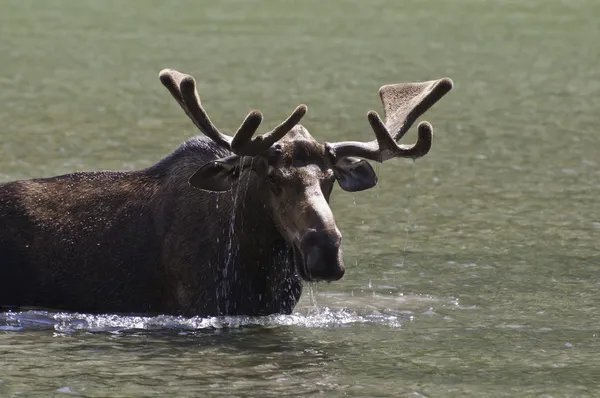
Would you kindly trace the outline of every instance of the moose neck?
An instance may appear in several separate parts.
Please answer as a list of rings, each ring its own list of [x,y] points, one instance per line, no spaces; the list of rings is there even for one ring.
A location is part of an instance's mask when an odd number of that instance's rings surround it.
[[[224,155],[214,148],[214,144],[200,138],[189,140],[167,157],[142,173],[159,182],[154,204],[161,215],[157,220],[157,232],[163,239],[161,258],[166,277],[165,288],[170,292],[167,300],[170,310],[190,315],[261,314],[291,312],[301,293],[301,284],[291,257],[291,249],[279,232],[261,194],[261,188],[254,173],[244,173],[240,179],[229,191],[216,193],[191,188],[187,180],[198,168],[215,157]]]
[[[288,246],[275,224],[263,198],[260,192],[261,188],[254,173],[246,173],[238,182],[233,185],[231,190],[226,193],[219,195],[219,202],[223,201],[225,215],[229,217],[229,227],[226,236],[228,242],[231,246],[231,254],[244,254],[254,257],[261,252],[272,258],[274,250],[288,250]]]
[[[291,254],[291,249],[278,230],[260,194],[260,188],[253,173],[240,178],[239,183],[235,184],[229,192],[219,195],[219,208],[228,220],[222,224],[226,227],[220,233],[220,241],[222,245],[216,278],[217,290],[217,303],[220,313],[227,314],[243,313],[248,311],[246,302],[255,301],[254,308],[264,307],[258,313],[290,312],[300,293],[300,288]],[[289,291],[293,285],[296,292]]]

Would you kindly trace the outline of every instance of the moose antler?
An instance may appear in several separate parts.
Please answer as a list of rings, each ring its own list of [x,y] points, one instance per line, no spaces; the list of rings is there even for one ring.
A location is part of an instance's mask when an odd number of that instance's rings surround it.
[[[355,156],[379,162],[383,162],[394,157],[417,158],[424,156],[431,148],[433,129],[429,122],[421,122],[418,127],[418,139],[414,145],[398,145],[397,143],[406,133],[417,119],[447,93],[452,89],[453,83],[449,77],[437,80],[418,83],[410,83],[387,85],[380,88],[379,93],[384,109],[386,119],[385,124],[375,111],[368,111],[368,119],[376,137],[375,141],[365,142],[348,141],[333,143],[326,143],[326,147],[336,160],[346,157]]]
[[[250,111],[233,137],[222,133],[215,127],[202,106],[197,92],[195,79],[191,76],[171,69],[164,69],[158,74],[162,83],[169,91],[187,115],[193,122],[199,130],[220,146],[230,150],[240,156],[255,156],[268,149],[273,144],[285,136],[300,121],[307,111],[306,105],[302,104],[298,106],[286,120],[271,131],[260,136],[253,137],[263,118],[262,113],[257,110]]]

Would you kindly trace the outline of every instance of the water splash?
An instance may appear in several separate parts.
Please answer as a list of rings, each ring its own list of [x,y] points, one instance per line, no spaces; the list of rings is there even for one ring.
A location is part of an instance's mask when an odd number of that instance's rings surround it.
[[[246,316],[194,317],[189,318],[178,316],[161,315],[152,317],[146,316],[96,315],[73,313],[38,311],[12,312],[0,314],[0,331],[17,331],[50,330],[61,333],[72,333],[77,331],[119,333],[152,332],[163,331],[180,333],[242,328],[249,326],[291,326],[311,328],[331,328],[349,326],[356,324],[376,324],[392,327],[400,327],[406,320],[397,315],[384,314],[377,312],[372,314],[362,315],[346,309],[331,309],[327,307],[313,309],[306,314],[296,313],[289,315],[274,315],[258,317]]]
[[[415,159],[412,159],[411,166],[412,164],[412,177],[410,186],[411,188],[408,194],[407,202],[406,206],[407,220],[406,218],[405,237],[402,258],[401,262],[399,266],[403,267],[405,263],[405,259],[407,250],[408,238],[410,228],[410,224],[411,220],[410,217],[411,213],[410,210],[411,198],[412,198],[416,181],[415,163]]]

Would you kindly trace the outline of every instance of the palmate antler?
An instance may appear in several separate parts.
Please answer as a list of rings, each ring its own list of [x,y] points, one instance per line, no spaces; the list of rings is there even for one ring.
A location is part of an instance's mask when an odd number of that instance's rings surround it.
[[[377,140],[366,142],[347,141],[325,144],[330,154],[337,160],[347,157],[359,157],[379,162],[383,162],[394,157],[417,158],[424,156],[431,148],[433,129],[429,122],[421,122],[418,127],[418,141],[412,146],[400,145],[396,143],[403,137],[417,119],[447,93],[452,89],[453,83],[449,77],[437,80],[418,83],[410,83],[387,85],[380,88],[379,93],[384,109],[386,119],[385,124],[375,111],[369,111],[368,118]]]
[[[252,137],[262,122],[263,117],[260,111],[254,110],[248,114],[233,137],[220,132],[211,121],[201,104],[196,88],[196,83],[193,77],[171,69],[164,69],[158,74],[162,83],[169,91],[198,129],[220,146],[227,149],[240,156],[255,156],[270,148],[273,144],[285,136],[300,121],[307,111],[306,105],[300,104],[286,120],[271,131],[260,136]]]

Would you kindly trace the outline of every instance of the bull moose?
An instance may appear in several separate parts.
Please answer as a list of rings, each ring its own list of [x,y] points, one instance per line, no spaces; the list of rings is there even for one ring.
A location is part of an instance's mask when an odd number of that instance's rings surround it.
[[[0,305],[2,309],[42,308],[90,313],[118,313],[169,314],[189,316],[244,315],[262,315],[292,312],[301,294],[303,281],[336,281],[344,275],[341,245],[342,238],[328,203],[335,181],[346,191],[361,191],[377,185],[377,175],[367,160],[382,162],[397,157],[418,159],[429,152],[432,141],[432,127],[427,121],[419,124],[417,142],[411,146],[397,144],[417,119],[453,87],[449,78],[417,83],[386,85],[379,92],[385,111],[385,123],[374,110],[367,114],[376,139],[370,142],[318,143],[299,122],[307,111],[306,105],[299,105],[285,121],[263,136],[253,136],[262,121],[262,114],[256,110],[249,113],[233,137],[220,132],[210,120],[200,101],[194,77],[166,68],[159,75],[161,81],[203,135],[189,139],[168,156],[146,169],[128,172],[110,171],[80,172],[54,177],[11,182],[0,185]]]

